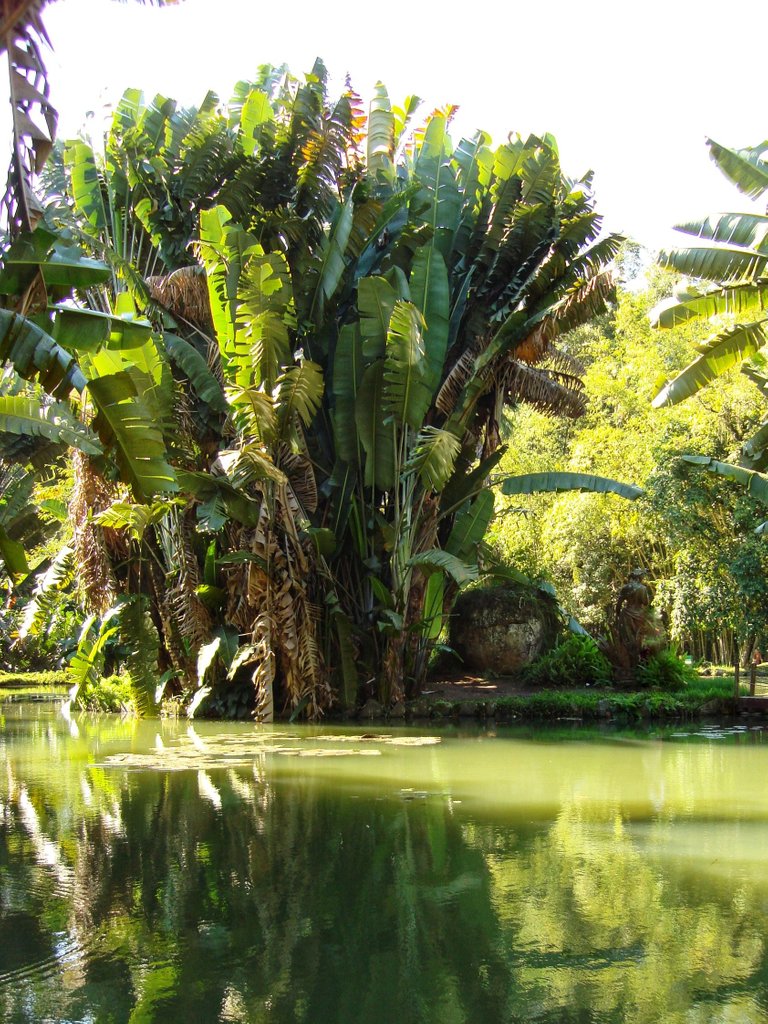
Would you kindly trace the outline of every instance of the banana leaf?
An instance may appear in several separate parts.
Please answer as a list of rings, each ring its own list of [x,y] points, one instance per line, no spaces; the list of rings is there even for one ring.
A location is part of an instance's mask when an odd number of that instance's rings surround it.
[[[709,216],[702,220],[675,225],[675,230],[706,240],[740,246],[761,251],[766,248],[766,237],[768,233],[768,216],[749,213],[722,213]]]
[[[724,285],[730,285],[755,280],[764,274],[768,263],[768,253],[724,243],[716,246],[701,246],[683,247],[660,251],[658,261],[662,266],[676,270],[680,273]]]
[[[699,357],[690,364],[658,393],[653,400],[653,407],[659,407],[676,404],[694,394],[707,384],[745,359],[757,353],[766,343],[765,327],[767,319],[747,325],[738,325],[724,331],[711,341]]]
[[[100,455],[103,449],[98,439],[89,428],[75,417],[64,403],[42,404],[39,400],[21,395],[13,396],[0,396],[0,431],[28,437],[43,437],[60,444],[70,446],[91,455]]]
[[[384,410],[384,360],[377,360],[364,372],[357,396],[355,414],[358,436],[366,454],[365,467],[365,486],[370,487],[376,486],[379,490],[386,491],[395,485],[395,425],[391,422],[385,422],[386,418]]]
[[[384,408],[386,413],[394,417],[396,422],[407,425],[416,430],[421,427],[432,397],[426,382],[427,363],[422,332],[423,318],[415,305],[398,300],[395,305],[388,328],[384,366]]]
[[[88,381],[88,388],[97,411],[94,427],[105,445],[112,446],[124,478],[131,486],[137,501],[148,501],[154,494],[179,490],[174,471],[167,462],[163,435],[137,391],[133,377],[124,371]]]
[[[69,173],[71,191],[75,211],[85,223],[87,230],[97,236],[107,230],[108,222],[100,178],[92,148],[79,140],[66,143],[64,149],[64,163]]]
[[[440,549],[432,549],[411,557],[407,564],[414,567],[418,567],[429,573],[439,572],[444,575],[450,576],[458,586],[464,586],[478,579],[479,571],[476,564],[468,564],[458,557],[446,550]]]
[[[448,342],[450,309],[450,292],[448,274],[444,260],[436,246],[430,244],[419,248],[414,255],[410,280],[411,299],[424,316],[424,345],[427,359],[426,386],[432,396],[441,382]]]
[[[546,492],[573,491],[571,490],[599,493],[613,493],[630,500],[635,500],[644,493],[641,488],[611,479],[590,474],[570,472],[551,472],[549,473],[534,473],[507,477],[501,481],[501,491],[506,495],[528,494]]]
[[[50,308],[55,314],[54,338],[67,349],[76,352],[97,352],[102,346],[122,350],[135,349],[145,344],[152,334],[152,326],[148,321],[136,320],[115,314],[55,305]]]
[[[707,144],[710,149],[710,156],[724,175],[743,193],[753,199],[759,198],[768,188],[768,163],[763,159],[764,147],[757,149],[732,150],[720,145],[712,139],[708,139]]]
[[[465,563],[476,561],[478,547],[482,542],[494,511],[494,495],[489,489],[479,492],[476,498],[457,513],[452,529],[445,546],[446,550]]]
[[[764,503],[768,504],[768,475],[727,463],[722,462],[706,456],[682,455],[682,460],[697,467],[732,480],[743,486],[748,493]]]
[[[358,325],[346,325],[339,333],[333,360],[332,379],[332,390],[334,399],[333,412],[333,424],[335,448],[337,457],[347,464],[356,464],[359,458],[359,446],[355,416],[356,401],[363,373],[360,330]]]
[[[72,355],[57,343],[55,339],[30,320],[8,310],[0,310],[0,361],[9,364],[23,378],[29,380],[37,379],[47,392],[55,396],[64,396],[72,389],[82,392],[86,386],[86,379]]]
[[[652,326],[664,329],[672,328],[691,319],[704,319],[723,314],[739,317],[741,321],[759,316],[768,305],[768,286],[761,286],[750,282],[745,284],[726,288],[717,288],[707,291],[690,289],[658,304],[650,313]]]
[[[200,400],[205,403],[216,413],[226,413],[228,406],[220,383],[208,367],[206,359],[186,340],[165,331],[163,338],[165,348],[170,358],[188,378],[195,393]]]

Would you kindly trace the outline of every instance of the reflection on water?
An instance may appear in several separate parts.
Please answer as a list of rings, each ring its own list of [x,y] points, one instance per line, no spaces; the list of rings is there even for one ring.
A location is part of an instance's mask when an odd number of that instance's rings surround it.
[[[6,766],[0,785],[0,1015],[10,1024],[45,1021],[99,1024],[190,1022],[381,1022],[619,1022],[768,1022],[768,796],[768,739],[761,730],[648,739],[615,735],[589,738],[442,733],[420,743],[415,732],[370,732],[81,719],[68,722],[43,706],[6,706],[0,737]]]

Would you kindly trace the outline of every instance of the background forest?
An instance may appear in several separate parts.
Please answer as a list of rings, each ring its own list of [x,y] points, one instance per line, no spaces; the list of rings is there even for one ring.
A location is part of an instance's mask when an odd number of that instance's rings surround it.
[[[585,391],[589,400],[585,417],[563,421],[520,406],[511,414],[508,427],[512,441],[500,468],[511,473],[533,472],[545,466],[633,479],[645,492],[632,504],[611,497],[564,493],[503,500],[489,534],[499,554],[530,576],[550,580],[573,615],[590,631],[602,632],[610,619],[619,587],[634,567],[644,567],[672,641],[695,658],[730,663],[735,642],[746,660],[765,632],[765,610],[768,605],[768,552],[763,538],[754,531],[766,509],[763,501],[718,475],[705,473],[680,456],[693,453],[728,463],[739,463],[744,439],[756,433],[765,415],[765,401],[752,379],[733,367],[712,386],[675,407],[655,408],[652,403],[662,384],[689,364],[703,330],[698,321],[662,331],[652,327],[652,312],[681,281],[677,273],[656,267],[638,275],[638,252],[628,243],[616,264],[620,277],[616,304],[595,322],[568,335],[567,350],[584,364]]]

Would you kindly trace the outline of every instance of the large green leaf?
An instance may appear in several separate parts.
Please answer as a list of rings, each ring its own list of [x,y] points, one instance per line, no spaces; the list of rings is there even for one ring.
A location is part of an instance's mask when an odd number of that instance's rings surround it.
[[[695,277],[725,285],[735,284],[754,280],[763,275],[768,264],[768,253],[724,243],[714,246],[679,247],[671,250],[661,250],[658,258],[661,265],[675,270],[690,277]]]
[[[296,416],[305,427],[309,427],[320,405],[324,389],[324,381],[321,367],[316,363],[305,359],[297,366],[290,367],[279,377],[276,401],[277,415],[281,433],[284,437],[288,426]]]
[[[9,311],[0,309],[0,361],[10,365],[23,378],[29,380],[38,379],[45,390],[52,394],[66,394],[73,388],[82,393],[86,385],[86,379],[73,357],[48,334],[27,318]]]
[[[413,556],[407,561],[410,566],[418,567],[429,573],[439,572],[450,576],[458,586],[464,586],[478,579],[479,572],[476,564],[466,563],[458,557],[446,550],[438,549],[431,549]]]
[[[334,438],[337,457],[349,464],[356,463],[359,456],[359,446],[355,416],[357,394],[361,383],[363,371],[360,333],[358,325],[346,325],[339,333],[333,361],[332,386],[334,400],[333,415]]]
[[[479,493],[475,499],[462,509],[457,514],[445,548],[449,552],[464,562],[476,561],[478,547],[482,542],[494,511],[494,495],[489,489]]]
[[[462,201],[456,178],[456,173],[450,161],[451,145],[447,130],[447,117],[442,114],[434,114],[428,122],[416,163],[416,174],[423,190],[420,195],[428,204],[419,217],[429,226],[434,246],[441,252],[447,263],[450,256],[462,209]]]
[[[360,314],[360,329],[362,337],[362,354],[369,360],[381,358],[385,355],[386,339],[390,320],[398,295],[386,279],[376,276],[360,279],[358,286],[358,307]]]
[[[274,113],[269,96],[259,88],[252,88],[243,104],[240,120],[241,138],[241,145],[246,156],[253,156],[260,147],[263,130],[263,126],[274,120]]]
[[[466,453],[458,460],[454,474],[443,490],[440,510],[444,513],[456,510],[467,501],[475,497],[484,486],[486,481],[490,474],[502,460],[508,446],[503,445],[494,453],[478,464],[475,468],[471,469],[474,460],[467,457]]]
[[[451,431],[427,425],[419,432],[408,466],[418,472],[423,486],[436,492],[441,492],[453,473],[456,462],[461,450],[460,440]]]
[[[750,213],[721,213],[709,216],[704,219],[675,225],[675,230],[707,240],[762,251],[766,250],[766,238],[768,234],[768,216]]]
[[[166,452],[162,433],[143,400],[139,397],[134,379],[127,370],[88,381],[88,388],[98,413],[93,424],[104,443],[114,448],[116,458],[124,479],[131,487],[138,501],[147,501],[156,493],[172,492],[178,489],[175,473],[166,460]]]
[[[414,255],[410,280],[411,299],[424,316],[424,343],[427,359],[426,386],[432,396],[441,382],[448,342],[450,309],[450,291],[448,274],[444,259],[436,246],[430,244],[419,248]]]
[[[216,413],[226,413],[227,403],[221,385],[209,368],[206,360],[191,343],[166,331],[163,335],[164,345],[170,358],[188,378],[193,389],[198,398],[205,403]]]
[[[644,492],[639,487],[596,475],[572,472],[551,472],[547,473],[534,473],[505,477],[501,483],[502,492],[506,495],[530,494],[544,492],[575,491],[584,491],[598,493],[614,493],[631,501],[637,498]]]
[[[224,526],[229,518],[248,527],[257,526],[261,513],[261,501],[239,490],[224,476],[213,476],[209,473],[176,470],[179,485],[183,491],[194,496],[198,502],[197,514],[201,525],[210,532],[216,532]]]
[[[150,504],[134,504],[127,502],[114,502],[105,510],[99,513],[94,518],[100,525],[114,529],[124,529],[128,531],[132,539],[140,543],[147,529],[160,522],[179,499],[171,501],[161,501]]]
[[[10,576],[24,576],[28,574],[29,570],[24,546],[20,543],[11,539],[5,529],[0,526],[0,558],[5,567],[6,573]]]
[[[74,209],[79,215],[86,230],[98,236],[106,231],[108,223],[101,184],[92,148],[81,140],[66,142],[64,149],[64,163],[69,173]]]
[[[99,285],[111,279],[111,270],[105,263],[85,256],[79,248],[67,244],[56,235],[38,226],[36,231],[19,236],[3,256],[3,266],[0,272],[0,294],[21,294],[39,271],[47,288],[67,292],[74,288],[83,289]]]
[[[766,319],[760,322],[747,325],[739,325],[724,331],[711,341],[699,357],[690,364],[658,393],[653,401],[653,406],[658,407],[676,404],[694,394],[711,381],[748,357],[758,352],[766,342]]]
[[[386,87],[379,81],[375,87],[374,95],[370,105],[367,139],[367,161],[369,172],[376,178],[388,183],[394,179],[395,172],[392,158],[394,151],[394,119]]]
[[[66,405],[62,403],[42,404],[39,400],[21,395],[15,396],[0,396],[0,431],[24,436],[44,437],[57,443],[70,446],[91,455],[99,455],[103,449],[97,438],[88,427],[77,419]]]
[[[322,321],[327,303],[337,290],[347,267],[347,246],[350,239],[354,218],[353,192],[346,201],[338,207],[336,216],[329,232],[325,237],[321,254],[315,295],[311,305],[312,318],[318,322]]]
[[[433,572],[428,577],[425,591],[422,615],[422,627],[423,635],[432,642],[438,639],[443,627],[445,591],[445,576],[441,573]]]
[[[426,382],[428,367],[422,332],[423,318],[416,306],[411,303],[398,300],[393,310],[387,334],[384,370],[384,383],[385,412],[395,418],[396,422],[406,424],[417,430],[421,427],[432,397]]]
[[[754,199],[759,198],[768,188],[768,162],[762,158],[766,149],[765,145],[755,149],[732,150],[722,146],[713,140],[708,138],[707,143],[710,149],[710,156],[722,172],[741,192]]]
[[[56,317],[53,334],[56,340],[67,349],[74,352],[96,351],[103,346],[123,350],[138,348],[146,343],[152,332],[152,326],[147,320],[140,320],[109,313],[61,305],[52,307]]]
[[[681,458],[686,462],[714,474],[723,476],[736,482],[743,486],[747,492],[764,503],[768,505],[768,475],[727,463],[722,462],[706,456],[685,455]]]
[[[168,361],[162,354],[157,339],[152,335],[147,335],[143,344],[126,351],[119,349],[103,348],[94,354],[82,354],[83,367],[91,380],[124,372],[132,378],[134,386],[153,423],[165,433],[172,430],[174,401],[172,373]]]
[[[762,286],[750,282],[745,284],[726,288],[713,288],[709,290],[701,290],[691,287],[677,293],[675,297],[661,301],[650,313],[651,322],[654,327],[665,329],[674,327],[691,319],[704,319],[719,315],[727,315],[738,317],[741,322],[759,316],[768,306],[768,285]]]
[[[376,360],[364,373],[357,396],[355,415],[358,435],[366,453],[365,470],[365,483],[367,487],[375,486],[384,492],[392,488],[395,481],[395,445],[396,441],[395,426],[391,421],[387,422],[384,409],[384,360]]]

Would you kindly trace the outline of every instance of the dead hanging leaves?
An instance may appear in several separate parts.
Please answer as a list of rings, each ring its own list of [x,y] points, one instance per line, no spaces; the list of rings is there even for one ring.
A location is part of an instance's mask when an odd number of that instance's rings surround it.
[[[228,733],[208,736],[201,736],[191,729],[171,745],[165,745],[161,740],[153,750],[145,753],[123,753],[108,756],[101,766],[166,771],[201,770],[252,765],[254,761],[266,755],[297,758],[362,757],[380,757],[388,747],[417,747],[438,745],[441,737],[429,736],[368,733],[362,734],[332,734],[304,737],[297,733],[287,733],[271,731],[256,731],[245,734]]]

